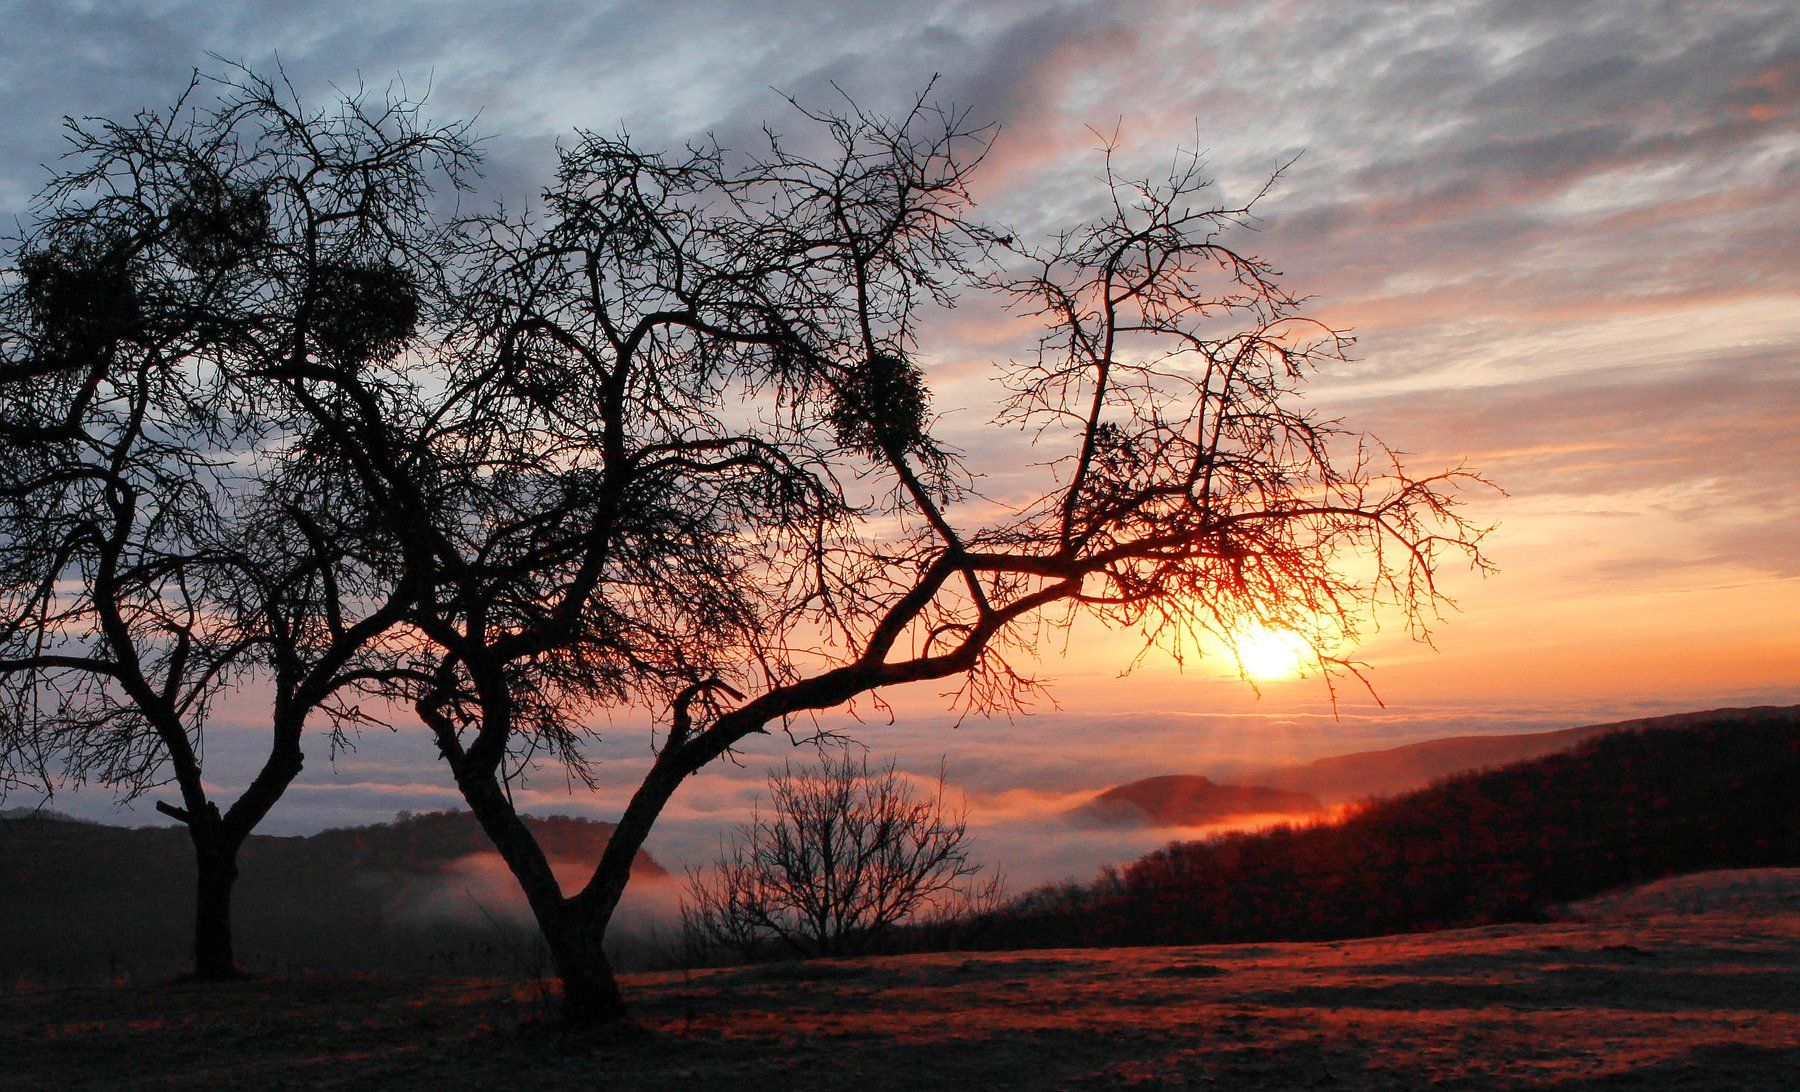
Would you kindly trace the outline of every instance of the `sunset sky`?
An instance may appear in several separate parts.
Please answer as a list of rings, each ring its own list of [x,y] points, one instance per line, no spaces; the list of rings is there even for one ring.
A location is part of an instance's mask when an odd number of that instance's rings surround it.
[[[1312,383],[1315,404],[1407,452],[1419,469],[1467,461],[1507,492],[1473,498],[1472,517],[1499,525],[1489,543],[1497,575],[1448,574],[1459,609],[1436,630],[1436,651],[1385,632],[1357,649],[1386,708],[1348,689],[1335,715],[1318,679],[1264,681],[1257,695],[1223,658],[1177,666],[1153,654],[1122,679],[1137,644],[1088,630],[1042,664],[1060,707],[1010,721],[950,723],[934,688],[897,697],[898,724],[874,717],[858,738],[920,772],[946,758],[996,856],[1024,880],[1087,872],[1153,843],[1062,829],[1056,811],[1131,777],[1300,759],[1461,732],[1530,730],[1713,706],[1800,702],[1800,40],[1800,7],[1778,3],[967,3],[535,3],[526,10],[490,3],[8,2],[0,66],[0,216],[20,218],[58,153],[61,115],[116,116],[166,103],[210,52],[268,71],[279,61],[302,92],[323,100],[330,83],[428,87],[436,119],[474,116],[490,139],[481,199],[524,205],[547,177],[556,141],[580,125],[669,146],[711,131],[728,146],[798,122],[776,91],[824,102],[835,84],[868,107],[897,107],[939,73],[938,96],[1002,127],[976,188],[986,214],[1030,235],[1084,217],[1098,196],[1095,130],[1118,133],[1123,161],[1150,169],[1198,141],[1225,198],[1239,197],[1298,154],[1247,247],[1272,259],[1323,318],[1356,331],[1355,359]],[[460,803],[423,733],[401,733],[328,764],[321,747],[266,829],[287,833]],[[995,441],[978,411],[991,362],[1029,349],[1030,339],[976,311],[938,320],[921,347],[948,435],[979,469]],[[664,859],[704,855],[724,824],[744,818],[766,767],[790,751],[773,740],[685,788],[649,849]],[[570,797],[556,776],[533,783],[531,809],[612,816],[643,768],[648,736],[624,716],[606,734],[606,788]],[[136,824],[156,821],[146,801],[122,816],[94,791],[58,799],[62,809]],[[210,751],[212,780],[233,787],[232,725]]]

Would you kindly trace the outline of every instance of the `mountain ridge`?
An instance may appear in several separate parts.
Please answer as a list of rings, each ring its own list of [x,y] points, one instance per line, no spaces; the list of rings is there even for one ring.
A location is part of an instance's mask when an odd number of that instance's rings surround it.
[[[1076,822],[1104,826],[1199,827],[1261,816],[1310,817],[1324,812],[1321,802],[1309,794],[1273,787],[1218,782],[1201,775],[1172,774],[1149,777],[1115,786],[1102,792],[1069,813]]]
[[[1790,718],[1800,714],[1800,706],[1763,705],[1702,710],[1532,732],[1444,736],[1394,747],[1329,756],[1303,763],[1254,768],[1233,774],[1232,781],[1308,793],[1328,806],[1387,796],[1422,788],[1443,777],[1502,766],[1572,749],[1592,738],[1616,732],[1662,728],[1690,727],[1719,719],[1760,720]]]

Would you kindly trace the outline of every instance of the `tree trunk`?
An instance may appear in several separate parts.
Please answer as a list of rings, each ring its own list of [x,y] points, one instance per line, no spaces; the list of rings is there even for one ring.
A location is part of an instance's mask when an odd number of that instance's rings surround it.
[[[603,946],[609,915],[600,915],[563,896],[560,885],[524,823],[513,816],[505,826],[509,836],[495,839],[527,899],[561,984],[562,995],[558,1013],[560,1024],[569,1029],[595,1029],[621,1023],[626,1015],[625,1003]]]
[[[546,945],[563,990],[558,1019],[568,1028],[593,1029],[621,1023],[627,1013],[612,967],[602,947],[611,907],[600,910],[563,896],[562,889],[534,837],[491,774],[457,772],[461,793],[523,891]]]
[[[555,913],[539,915],[539,923],[562,987],[559,1017],[563,1026],[575,1029],[595,1029],[619,1024],[626,1017],[626,1007],[610,962],[603,949],[604,928],[584,920],[564,903]]]
[[[239,873],[236,858],[236,848],[218,844],[203,844],[196,838],[198,874],[194,938],[194,978],[203,981],[227,980],[244,977],[234,960],[231,912],[232,890]]]

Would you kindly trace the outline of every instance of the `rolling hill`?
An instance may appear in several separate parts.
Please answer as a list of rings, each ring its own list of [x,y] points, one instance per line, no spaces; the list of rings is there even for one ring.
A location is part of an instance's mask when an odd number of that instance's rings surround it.
[[[1258,817],[1281,816],[1304,818],[1323,812],[1321,801],[1305,793],[1268,787],[1218,783],[1200,775],[1168,775],[1142,779],[1106,790],[1071,812],[1073,820],[1093,826],[1199,827]]]
[[[535,945],[515,886],[472,815],[461,811],[409,815],[393,823],[334,829],[303,837],[251,836],[243,851],[233,907],[238,959],[252,969],[309,970],[351,968],[503,970],[526,958]],[[15,810],[0,822],[0,976],[74,981],[109,974],[169,976],[185,967],[192,911],[194,860],[185,831],[174,826],[125,828]],[[613,828],[610,823],[558,816],[526,820],[568,883],[580,862],[596,862]],[[635,872],[639,879],[667,878],[664,867],[641,854]]]
[[[1438,779],[1466,772],[1494,768],[1569,750],[1591,739],[1611,733],[1636,730],[1690,727],[1728,718],[1751,721],[1800,716],[1800,706],[1763,706],[1692,712],[1540,732],[1446,737],[1387,749],[1333,756],[1302,764],[1255,769],[1233,776],[1235,781],[1310,794],[1327,805],[1384,797],[1425,787]]]
[[[1570,749],[1496,769],[1460,774],[1419,790],[1368,804],[1342,820],[1174,843],[1088,886],[1039,888],[983,924],[976,943],[1004,948],[1331,939],[1538,919],[1555,907],[1624,886],[1702,870],[1800,865],[1800,710],[1770,715],[1698,714],[1641,727],[1617,726]]]

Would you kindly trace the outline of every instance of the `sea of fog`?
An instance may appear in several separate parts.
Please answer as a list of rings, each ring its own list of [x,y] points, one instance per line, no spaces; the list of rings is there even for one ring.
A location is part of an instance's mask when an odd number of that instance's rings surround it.
[[[1196,773],[1227,781],[1244,770],[1455,735],[1538,731],[1702,708],[1792,702],[1789,694],[1733,693],[1705,702],[1640,701],[1477,708],[1446,702],[1428,708],[1286,703],[1278,712],[1251,701],[1228,713],[1135,710],[1116,714],[1054,710],[1005,718],[952,718],[940,713],[831,719],[754,739],[732,758],[698,774],[683,786],[648,843],[648,851],[673,872],[706,863],[764,796],[767,773],[786,761],[805,762],[815,754],[807,737],[824,728],[877,765],[893,760],[924,789],[946,768],[951,800],[966,802],[976,859],[1003,869],[1012,890],[1065,879],[1088,880],[1105,864],[1122,864],[1184,832],[1163,830],[1096,829],[1067,821],[1066,812],[1110,786],[1157,774]],[[425,731],[364,732],[353,749],[330,755],[322,738],[309,744],[308,767],[261,829],[264,834],[304,834],[331,827],[390,821],[399,812],[463,807]],[[622,719],[604,728],[594,749],[598,786],[591,790],[553,766],[537,769],[514,791],[525,812],[615,819],[650,760],[650,735]],[[265,737],[252,723],[227,721],[210,731],[207,750],[209,781],[226,796],[249,779]],[[157,790],[121,807],[104,788],[60,790],[49,806],[75,816],[128,826],[167,822],[153,808]],[[16,792],[9,805],[35,803]]]

